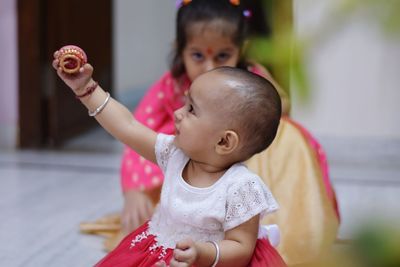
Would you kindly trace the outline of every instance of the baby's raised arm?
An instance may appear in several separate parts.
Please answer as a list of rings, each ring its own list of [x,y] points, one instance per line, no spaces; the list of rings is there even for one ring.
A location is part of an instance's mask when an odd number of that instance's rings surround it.
[[[130,147],[145,158],[156,163],[155,148],[156,138],[157,134],[153,131],[135,120],[128,109],[112,98],[98,84],[97,86],[92,78],[93,68],[90,64],[86,64],[81,67],[78,73],[72,74],[68,74],[62,71],[61,67],[59,67],[58,50],[54,55],[53,66],[57,71],[58,76],[71,88],[75,95],[80,96],[85,95],[89,87],[96,86],[97,88],[90,94],[79,98],[82,103],[87,107],[89,114],[93,115],[103,128],[116,138]]]

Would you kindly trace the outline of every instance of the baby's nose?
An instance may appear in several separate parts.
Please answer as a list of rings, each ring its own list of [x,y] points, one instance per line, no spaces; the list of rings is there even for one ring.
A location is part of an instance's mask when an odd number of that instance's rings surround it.
[[[174,112],[174,117],[175,121],[179,121],[182,120],[182,115],[183,117],[181,110],[182,109],[179,109]]]

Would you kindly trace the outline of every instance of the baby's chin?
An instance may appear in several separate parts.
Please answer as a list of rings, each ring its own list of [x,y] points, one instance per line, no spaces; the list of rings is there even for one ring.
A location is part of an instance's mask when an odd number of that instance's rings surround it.
[[[175,137],[173,141],[174,146],[176,147],[182,151],[183,151],[184,154],[188,156],[191,156],[189,155],[188,155],[188,151],[186,150],[185,149],[180,143],[179,138],[179,133],[178,135],[176,134],[175,133]]]
[[[180,145],[179,138],[179,133],[178,135],[176,132],[175,137],[173,141],[174,146],[175,146],[180,149],[182,149]]]

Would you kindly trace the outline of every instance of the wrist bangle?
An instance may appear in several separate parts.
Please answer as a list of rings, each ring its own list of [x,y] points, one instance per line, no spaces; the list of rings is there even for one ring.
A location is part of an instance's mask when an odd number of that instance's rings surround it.
[[[91,117],[93,117],[99,114],[105,107],[109,101],[110,99],[110,94],[111,93],[107,92],[107,96],[104,102],[92,112],[88,111],[88,115]]]
[[[87,96],[92,94],[98,86],[98,83],[96,82],[90,86],[86,88],[86,92],[84,94],[80,95],[75,95],[76,98],[79,99]]]
[[[213,244],[216,250],[216,254],[213,264],[212,263],[211,267],[215,267],[218,264],[220,256],[220,249],[218,244],[216,243],[218,242],[212,241],[207,241]]]

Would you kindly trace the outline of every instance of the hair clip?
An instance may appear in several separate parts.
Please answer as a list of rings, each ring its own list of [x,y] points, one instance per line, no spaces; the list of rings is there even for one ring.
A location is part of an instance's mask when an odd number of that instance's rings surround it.
[[[187,5],[193,0],[176,0],[176,7],[179,8],[183,6]]]
[[[243,16],[247,18],[251,18],[252,17],[252,13],[251,10],[247,9],[245,10],[243,10]]]
[[[240,0],[229,0],[232,5],[239,6],[240,4]]]

